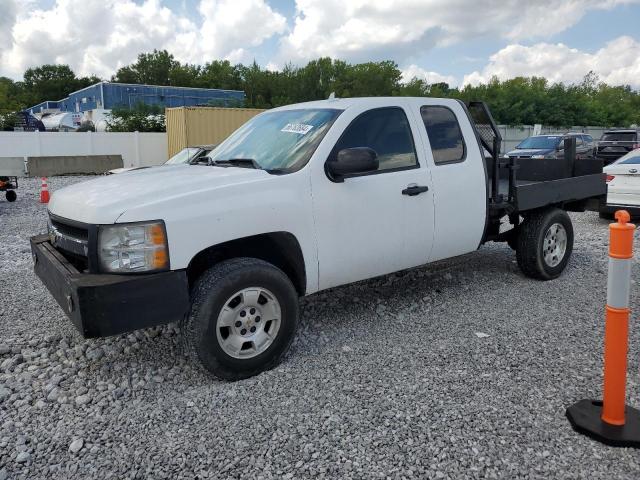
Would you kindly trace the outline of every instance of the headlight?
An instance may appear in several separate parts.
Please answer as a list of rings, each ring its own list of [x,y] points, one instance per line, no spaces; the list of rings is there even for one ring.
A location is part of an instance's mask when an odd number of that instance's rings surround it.
[[[166,233],[164,222],[160,221],[126,224],[104,225],[99,227],[98,240],[98,254],[101,271],[119,273],[148,272],[165,270],[169,269],[169,258]]]

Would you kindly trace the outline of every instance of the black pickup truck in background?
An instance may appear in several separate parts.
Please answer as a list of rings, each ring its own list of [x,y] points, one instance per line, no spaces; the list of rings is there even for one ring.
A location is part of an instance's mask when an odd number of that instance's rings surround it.
[[[640,147],[640,142],[638,139],[638,129],[617,129],[605,131],[597,145],[595,154],[596,158],[602,160],[605,166],[612,163],[624,155],[633,150]]]

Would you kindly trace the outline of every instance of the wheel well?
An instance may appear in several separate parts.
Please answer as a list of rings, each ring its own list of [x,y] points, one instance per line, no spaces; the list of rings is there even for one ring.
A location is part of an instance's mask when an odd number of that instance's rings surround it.
[[[266,261],[281,269],[291,280],[299,295],[304,295],[306,290],[306,274],[303,254],[298,242],[293,234],[286,232],[273,232],[233,240],[209,247],[196,254],[190,262],[187,268],[187,274],[190,287],[203,272],[215,264],[231,258],[244,257],[252,257]]]

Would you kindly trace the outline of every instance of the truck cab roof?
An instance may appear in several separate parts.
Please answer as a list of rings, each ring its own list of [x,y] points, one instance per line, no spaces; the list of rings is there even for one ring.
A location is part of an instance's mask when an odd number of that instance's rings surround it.
[[[280,107],[269,110],[265,113],[276,111],[307,108],[329,108],[341,110],[346,110],[353,107],[367,107],[384,106],[391,103],[395,104],[409,100],[422,100],[437,101],[438,104],[444,105],[451,104],[451,105],[460,103],[457,99],[428,97],[357,97],[353,98],[334,98],[293,104]]]

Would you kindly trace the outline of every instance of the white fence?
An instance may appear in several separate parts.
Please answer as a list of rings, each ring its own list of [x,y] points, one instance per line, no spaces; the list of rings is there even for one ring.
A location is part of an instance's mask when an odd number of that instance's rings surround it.
[[[59,156],[104,155],[121,155],[125,167],[158,165],[164,163],[168,156],[167,133],[108,132],[0,132],[0,157]]]

